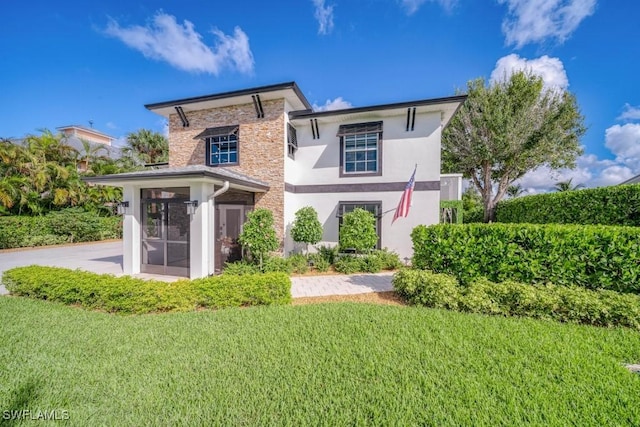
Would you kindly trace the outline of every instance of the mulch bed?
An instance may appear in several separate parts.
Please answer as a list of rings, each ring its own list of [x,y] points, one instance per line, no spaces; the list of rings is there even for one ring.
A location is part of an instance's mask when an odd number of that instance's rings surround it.
[[[313,297],[308,297],[294,298],[292,304],[293,305],[300,305],[326,303],[345,302],[350,302],[376,304],[385,305],[404,306],[408,305],[393,291],[388,291],[386,292],[376,292],[359,294]]]

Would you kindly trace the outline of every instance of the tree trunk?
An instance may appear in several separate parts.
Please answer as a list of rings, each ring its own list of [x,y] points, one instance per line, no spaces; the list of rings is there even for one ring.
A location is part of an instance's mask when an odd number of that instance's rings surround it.
[[[485,204],[484,215],[484,222],[486,223],[495,222],[496,214],[496,204],[492,201],[491,201],[487,204]]]

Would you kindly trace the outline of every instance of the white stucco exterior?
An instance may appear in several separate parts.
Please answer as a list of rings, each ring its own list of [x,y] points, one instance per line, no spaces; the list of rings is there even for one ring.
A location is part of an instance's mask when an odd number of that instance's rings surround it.
[[[187,115],[181,126],[188,127],[187,118],[200,111],[201,127],[242,128],[246,115],[229,113],[234,106],[254,105],[259,119],[264,117],[259,101],[281,106],[279,110],[271,111],[271,123],[278,123],[275,130],[251,118],[253,131],[238,136],[239,164],[251,164],[246,170],[224,165],[208,166],[197,161],[203,153],[184,152],[192,159],[184,166],[172,166],[166,169],[89,178],[93,183],[120,186],[129,207],[123,217],[123,269],[126,274],[136,274],[159,264],[142,261],[155,243],[143,240],[143,232],[158,219],[145,210],[156,198],[142,199],[143,189],[188,188],[188,197],[181,189],[179,201],[173,202],[173,228],[168,226],[172,219],[165,215],[162,220],[170,233],[179,231],[182,240],[176,243],[165,237],[164,274],[184,266],[169,265],[169,244],[184,249],[186,224],[188,224],[188,277],[197,278],[214,274],[225,259],[221,241],[228,241],[227,227],[240,229],[242,221],[227,219],[232,211],[245,213],[269,197],[273,211],[277,213],[278,233],[283,239],[283,251],[286,256],[297,249],[289,234],[297,211],[306,205],[315,208],[324,231],[321,244],[338,244],[341,203],[352,204],[364,203],[377,205],[379,216],[380,246],[397,252],[403,260],[412,257],[411,231],[419,224],[434,224],[439,221],[441,192],[440,157],[442,130],[466,97],[461,96],[315,113],[295,83],[282,84],[148,105],[149,109],[175,121],[177,110]],[[345,156],[338,133],[342,126],[373,124],[377,135],[377,169],[366,174],[347,173],[341,164]],[[392,222],[396,208],[415,167],[415,185],[409,215]],[[278,161],[268,158],[272,152],[245,150],[253,144],[265,144],[262,137],[283,134]],[[446,198],[459,198],[461,175],[452,175],[446,178]],[[170,145],[174,153],[195,145],[169,135]],[[295,130],[297,147],[292,159],[289,155],[288,134],[290,124]],[[248,197],[213,200],[230,188]],[[186,221],[183,206],[185,202],[198,202],[195,211]],[[215,119],[217,113],[222,111],[230,115],[223,120]],[[180,263],[181,251],[175,250],[174,255]],[[259,180],[254,176],[269,176],[269,181]],[[269,147],[278,147],[279,135]],[[158,249],[155,260],[163,258]],[[170,205],[163,205],[168,212]]]
[[[324,230],[323,242],[327,244],[338,244],[338,209],[340,202],[380,202],[382,214],[381,225],[381,246],[397,252],[401,258],[411,257],[412,251],[410,236],[411,231],[417,224],[433,224],[439,221],[439,185],[432,190],[417,190],[413,192],[412,205],[408,218],[400,218],[392,225],[392,219],[406,183],[417,165],[415,180],[421,183],[440,183],[440,163],[441,113],[437,111],[417,112],[413,130],[406,130],[406,108],[387,111],[378,111],[322,117],[317,120],[320,138],[314,139],[309,119],[290,120],[297,130],[298,148],[294,159],[288,158],[285,164],[285,181],[298,188],[303,185],[303,192],[288,192],[285,196],[285,222],[287,230],[291,228],[297,210],[305,206],[315,207]],[[340,139],[337,135],[340,125],[362,123],[382,121],[381,162],[381,174],[377,176],[340,175]],[[344,191],[350,184],[395,184],[397,188],[391,191]],[[296,248],[288,232],[285,244],[285,254]],[[324,185],[317,192],[312,189],[320,185]]]

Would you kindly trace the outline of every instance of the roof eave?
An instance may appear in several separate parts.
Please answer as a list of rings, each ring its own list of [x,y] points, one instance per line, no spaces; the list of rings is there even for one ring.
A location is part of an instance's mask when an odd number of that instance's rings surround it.
[[[139,182],[154,180],[193,179],[210,179],[222,182],[228,181],[231,184],[254,190],[258,192],[265,192],[271,189],[269,185],[246,181],[238,178],[227,177],[204,171],[198,171],[174,173],[168,171],[165,173],[156,173],[129,175],[130,174],[118,174],[89,177],[83,177],[82,180],[86,182],[102,185],[120,186],[138,181]]]
[[[296,95],[305,107],[312,109],[311,105],[295,82],[287,82],[284,83],[232,91],[201,96],[149,104],[144,105],[148,110],[153,111],[158,109],[195,103],[249,95],[289,89],[293,90]]]
[[[388,110],[399,109],[411,107],[426,106],[442,104],[459,103],[457,110],[467,98],[467,95],[457,95],[450,97],[428,99],[405,102],[353,108],[325,111],[312,111],[311,109],[294,111],[289,113],[289,119],[294,119],[317,118],[338,115],[361,113]]]

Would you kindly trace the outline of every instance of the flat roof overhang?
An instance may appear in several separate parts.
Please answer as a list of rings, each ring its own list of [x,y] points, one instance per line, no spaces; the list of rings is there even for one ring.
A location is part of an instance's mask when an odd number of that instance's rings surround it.
[[[311,105],[301,91],[295,82],[284,83],[214,94],[149,104],[144,105],[147,109],[168,118],[172,114],[176,114],[176,107],[180,107],[186,112],[237,105],[250,104],[254,102],[252,95],[259,95],[261,102],[270,100],[281,99],[286,99],[293,108],[298,110],[311,109]]]
[[[407,109],[415,107],[417,113],[442,112],[441,122],[445,127],[467,98],[467,94],[448,97],[420,100],[405,102],[379,105],[317,112],[310,110],[293,111],[289,113],[289,120],[295,123],[308,123],[308,119],[316,119],[319,123],[334,122],[347,122],[355,120],[370,120],[387,117],[398,116],[402,116],[407,114]]]
[[[197,165],[199,166],[192,166],[160,169],[149,171],[142,171],[82,178],[85,182],[102,185],[121,187],[128,185],[133,185],[143,187],[153,187],[200,182],[211,183],[221,185],[228,181],[231,188],[241,190],[252,192],[265,192],[269,190],[270,186],[266,183],[224,168],[216,168]]]

